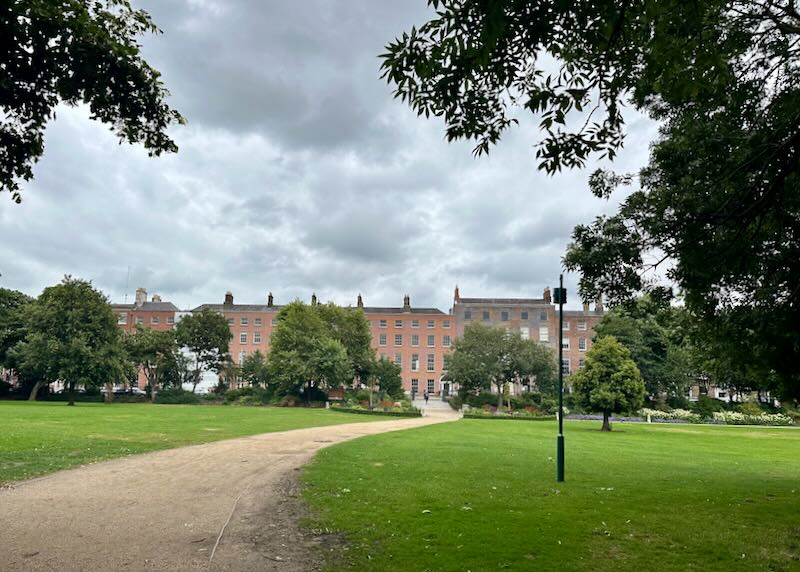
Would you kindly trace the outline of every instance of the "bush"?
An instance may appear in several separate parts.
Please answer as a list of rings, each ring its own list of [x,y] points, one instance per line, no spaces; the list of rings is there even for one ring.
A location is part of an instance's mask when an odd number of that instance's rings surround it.
[[[740,412],[730,411],[714,412],[713,417],[714,421],[732,425],[754,425],[785,426],[792,425],[793,421],[790,416],[782,414],[771,414],[761,413],[757,415],[748,415]]]
[[[345,407],[336,405],[330,407],[331,410],[335,411],[358,414],[387,416],[392,417],[421,417],[421,411],[415,408],[411,408],[414,410],[404,410],[399,408],[395,408],[389,411],[377,409],[371,411],[360,406]]]
[[[156,400],[156,404],[195,404],[200,403],[200,398],[197,394],[181,389],[174,388],[163,390],[157,393]]]
[[[645,408],[640,411],[640,414],[644,420],[650,414],[651,419],[668,420],[682,420],[691,423],[698,423],[702,420],[699,415],[690,411],[682,409],[676,409],[670,412]]]
[[[718,400],[710,398],[707,396],[701,395],[697,401],[691,404],[691,411],[697,414],[702,418],[707,419],[713,418],[713,414],[724,410],[724,405]]]
[[[476,395],[474,394],[467,394],[465,397],[464,402],[474,408],[482,408],[485,406],[496,406],[498,401],[498,395],[490,392],[482,392]]]
[[[464,403],[463,399],[460,395],[456,394],[449,398],[448,402],[452,409],[459,411],[462,409]]]
[[[5,398],[9,396],[11,392],[11,384],[4,381],[0,381],[0,398]]]
[[[679,395],[673,395],[667,397],[666,402],[669,407],[675,409],[682,409],[686,410],[690,408],[690,402],[685,396]]]
[[[737,411],[745,415],[752,416],[759,416],[764,412],[760,406],[756,403],[752,401],[748,401],[738,405],[736,408]]]

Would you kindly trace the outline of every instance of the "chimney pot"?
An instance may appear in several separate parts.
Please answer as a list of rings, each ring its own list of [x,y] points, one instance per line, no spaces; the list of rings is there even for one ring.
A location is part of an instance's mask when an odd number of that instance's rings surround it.
[[[460,300],[460,293],[458,285],[455,286],[454,295],[454,301],[459,302]]]
[[[137,288],[135,298],[135,306],[140,307],[145,303],[147,299],[147,289],[139,287],[141,288]]]
[[[362,295],[359,292],[357,299],[357,306],[358,308],[362,308],[364,307]]]
[[[549,287],[545,287],[543,294],[544,302],[551,305],[552,301],[551,292]]]
[[[267,302],[267,306],[271,308],[274,304],[273,294],[270,291],[268,294]]]
[[[224,306],[229,306],[233,305],[233,295],[231,291],[227,291],[225,295],[224,302]]]
[[[410,297],[407,293],[404,297],[404,310],[409,312],[411,308],[410,303]]]
[[[315,293],[312,293],[311,301],[311,305],[317,305],[317,297]]]

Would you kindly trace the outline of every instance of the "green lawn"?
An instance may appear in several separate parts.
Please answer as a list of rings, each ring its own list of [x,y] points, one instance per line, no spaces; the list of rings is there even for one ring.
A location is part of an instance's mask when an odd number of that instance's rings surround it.
[[[555,423],[465,419],[459,422],[358,439],[322,450],[304,473],[305,497],[317,516],[309,526],[343,533],[348,547],[332,556],[330,569],[436,571],[533,570],[654,570],[663,571],[756,570],[800,570],[800,429],[675,425],[616,424],[614,433],[599,433],[599,422],[567,422],[565,429],[567,458],[565,483],[555,483]]]
[[[308,427],[380,420],[376,418],[317,409],[187,405],[105,404],[80,403],[72,408],[63,403],[52,403],[0,401],[0,483],[32,477],[89,462],[132,454],[255,434]]]

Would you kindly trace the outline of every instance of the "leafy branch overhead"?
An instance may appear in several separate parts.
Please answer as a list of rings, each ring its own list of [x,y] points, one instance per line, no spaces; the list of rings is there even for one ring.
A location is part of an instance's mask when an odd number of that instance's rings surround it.
[[[142,58],[138,38],[144,34],[161,32],[147,13],[133,8],[128,0],[18,0],[7,5],[0,12],[0,104],[3,114],[0,118],[0,191],[9,191],[16,202],[21,200],[20,181],[33,179],[32,166],[44,153],[44,133],[47,123],[55,117],[56,106],[61,103],[73,106],[83,103],[88,105],[92,118],[109,125],[121,142],[142,143],[151,155],[177,151],[177,146],[166,131],[171,124],[184,123],[183,117],[166,103],[168,95],[158,72]]]

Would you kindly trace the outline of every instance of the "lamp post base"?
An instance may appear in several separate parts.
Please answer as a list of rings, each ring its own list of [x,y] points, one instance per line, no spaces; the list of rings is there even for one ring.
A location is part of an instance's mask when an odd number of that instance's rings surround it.
[[[564,482],[564,434],[558,434],[557,439],[557,482]]]

